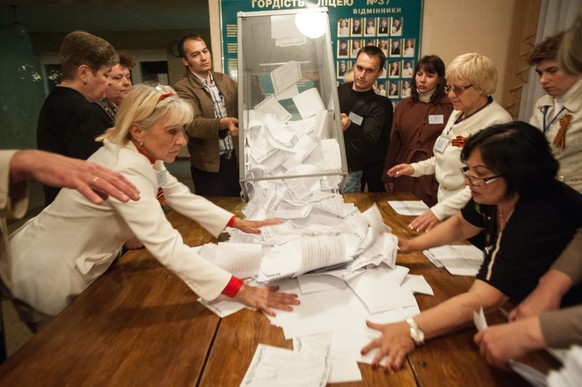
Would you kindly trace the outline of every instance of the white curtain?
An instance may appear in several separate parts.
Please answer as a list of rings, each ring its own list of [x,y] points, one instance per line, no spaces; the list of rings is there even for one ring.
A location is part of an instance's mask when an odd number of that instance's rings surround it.
[[[582,0],[542,0],[536,38],[536,44],[542,42],[546,37],[554,35],[570,26],[578,14],[582,9]],[[535,102],[545,93],[537,81],[537,74],[532,66],[529,71],[528,81],[523,87],[518,119],[528,121],[532,114]]]

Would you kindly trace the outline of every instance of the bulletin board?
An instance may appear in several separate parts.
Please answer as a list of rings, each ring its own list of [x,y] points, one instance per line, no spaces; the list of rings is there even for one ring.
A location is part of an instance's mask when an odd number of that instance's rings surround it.
[[[219,0],[219,7],[221,54],[223,71],[235,79],[237,78],[237,12],[252,12],[313,7],[327,7],[329,16],[333,50],[336,62],[336,73],[338,85],[344,81],[344,75],[354,64],[358,49],[365,45],[374,45],[380,47],[386,55],[386,65],[376,85],[377,89],[396,103],[402,98],[409,96],[412,73],[418,59],[421,48],[423,0],[238,0]]]

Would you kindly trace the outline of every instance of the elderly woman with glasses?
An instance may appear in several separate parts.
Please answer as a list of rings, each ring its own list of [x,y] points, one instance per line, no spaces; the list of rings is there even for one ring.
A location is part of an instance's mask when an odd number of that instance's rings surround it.
[[[240,219],[203,198],[194,194],[166,170],[164,164],[173,162],[186,141],[183,128],[194,118],[192,108],[169,87],[138,85],[128,93],[116,116],[115,126],[98,138],[105,144],[90,157],[90,161],[121,173],[141,191],[140,201],[125,203],[110,197],[101,207],[91,203],[75,190],[63,189],[52,204],[10,236],[11,256],[1,267],[2,279],[7,286],[24,320],[32,325],[47,320],[61,311],[73,298],[84,290],[110,266],[124,242],[133,234],[140,240],[153,256],[172,271],[203,299],[211,300],[222,294],[236,298],[248,306],[266,311],[269,315],[274,315],[272,308],[291,310],[291,306],[298,303],[295,295],[275,292],[276,288],[250,287],[229,273],[203,259],[189,246],[185,244],[181,236],[168,221],[158,199],[162,199],[177,212],[195,220],[216,237],[228,226],[250,233],[259,233],[261,226],[277,223],[277,220],[252,221]]]
[[[388,369],[399,369],[406,355],[426,340],[460,329],[473,320],[473,312],[483,308],[484,312],[493,311],[507,300],[517,304],[535,288],[539,279],[550,267],[570,242],[582,223],[582,195],[555,178],[559,164],[553,157],[548,143],[541,131],[525,122],[515,122],[490,127],[472,136],[465,145],[461,154],[464,182],[470,190],[471,198],[461,211],[435,227],[430,231],[410,240],[399,239],[399,247],[402,252],[421,250],[469,238],[481,232],[485,233],[484,261],[471,288],[466,292],[456,296],[403,322],[382,325],[368,322],[368,327],[381,331],[383,335],[366,346],[362,353],[378,348],[372,365],[378,367],[381,363]],[[581,302],[582,290],[580,286],[571,289],[564,299],[566,304],[577,304]]]
[[[420,232],[431,229],[439,222],[453,215],[466,204],[470,197],[470,192],[463,184],[463,176],[459,170],[462,166],[459,156],[466,140],[481,129],[493,125],[512,121],[511,116],[490,96],[496,91],[497,71],[493,63],[488,57],[475,53],[468,53],[457,57],[447,67],[445,75],[447,84],[445,90],[453,105],[454,111],[450,116],[443,131],[434,143],[433,150],[434,156],[426,160],[410,164],[398,164],[387,171],[388,176],[397,178],[401,176],[411,176],[416,177],[434,174],[439,185],[437,196],[439,202],[409,224],[409,228]]]

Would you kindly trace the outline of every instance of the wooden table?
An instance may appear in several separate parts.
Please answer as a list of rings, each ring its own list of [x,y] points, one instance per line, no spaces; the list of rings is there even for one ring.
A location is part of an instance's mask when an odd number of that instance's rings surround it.
[[[196,302],[197,296],[172,273],[162,266],[145,250],[129,251],[104,275],[95,282],[45,328],[0,366],[0,386],[128,386],[239,386],[259,343],[292,349],[292,341],[285,341],[282,330],[273,326],[263,314],[244,310],[222,320]],[[423,347],[412,352],[401,371],[386,375],[380,370],[373,371],[369,365],[359,364],[364,380],[359,383],[333,384],[336,386],[529,386],[519,376],[490,367],[479,354],[473,339],[475,327],[468,327],[460,332],[431,340]],[[467,290],[472,282],[472,278],[451,276],[443,269],[437,269],[420,253],[398,254],[397,263],[411,268],[411,273],[424,275],[435,292],[435,296],[416,296],[420,309],[425,310],[454,295]],[[387,199],[411,199],[410,195],[364,194],[345,194],[345,201],[355,203],[362,212],[377,202],[385,222],[397,236],[412,236],[406,225],[412,218],[397,215],[387,203]],[[214,238],[196,224],[176,213],[169,213],[168,218],[183,235],[186,243],[193,246],[210,242]],[[543,371],[558,367],[559,363],[544,351],[527,356],[524,361]],[[236,198],[213,198],[214,203],[238,214],[245,204]],[[487,316],[489,322],[503,321],[502,313]]]

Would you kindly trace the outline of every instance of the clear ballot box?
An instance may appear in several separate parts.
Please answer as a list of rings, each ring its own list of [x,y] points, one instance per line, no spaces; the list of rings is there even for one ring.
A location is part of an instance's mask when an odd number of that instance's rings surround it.
[[[259,191],[287,190],[296,199],[316,190],[338,192],[347,173],[347,167],[341,122],[333,55],[331,45],[328,13],[326,8],[305,9],[238,13],[238,50],[239,150],[240,182],[244,199],[248,201]]]

